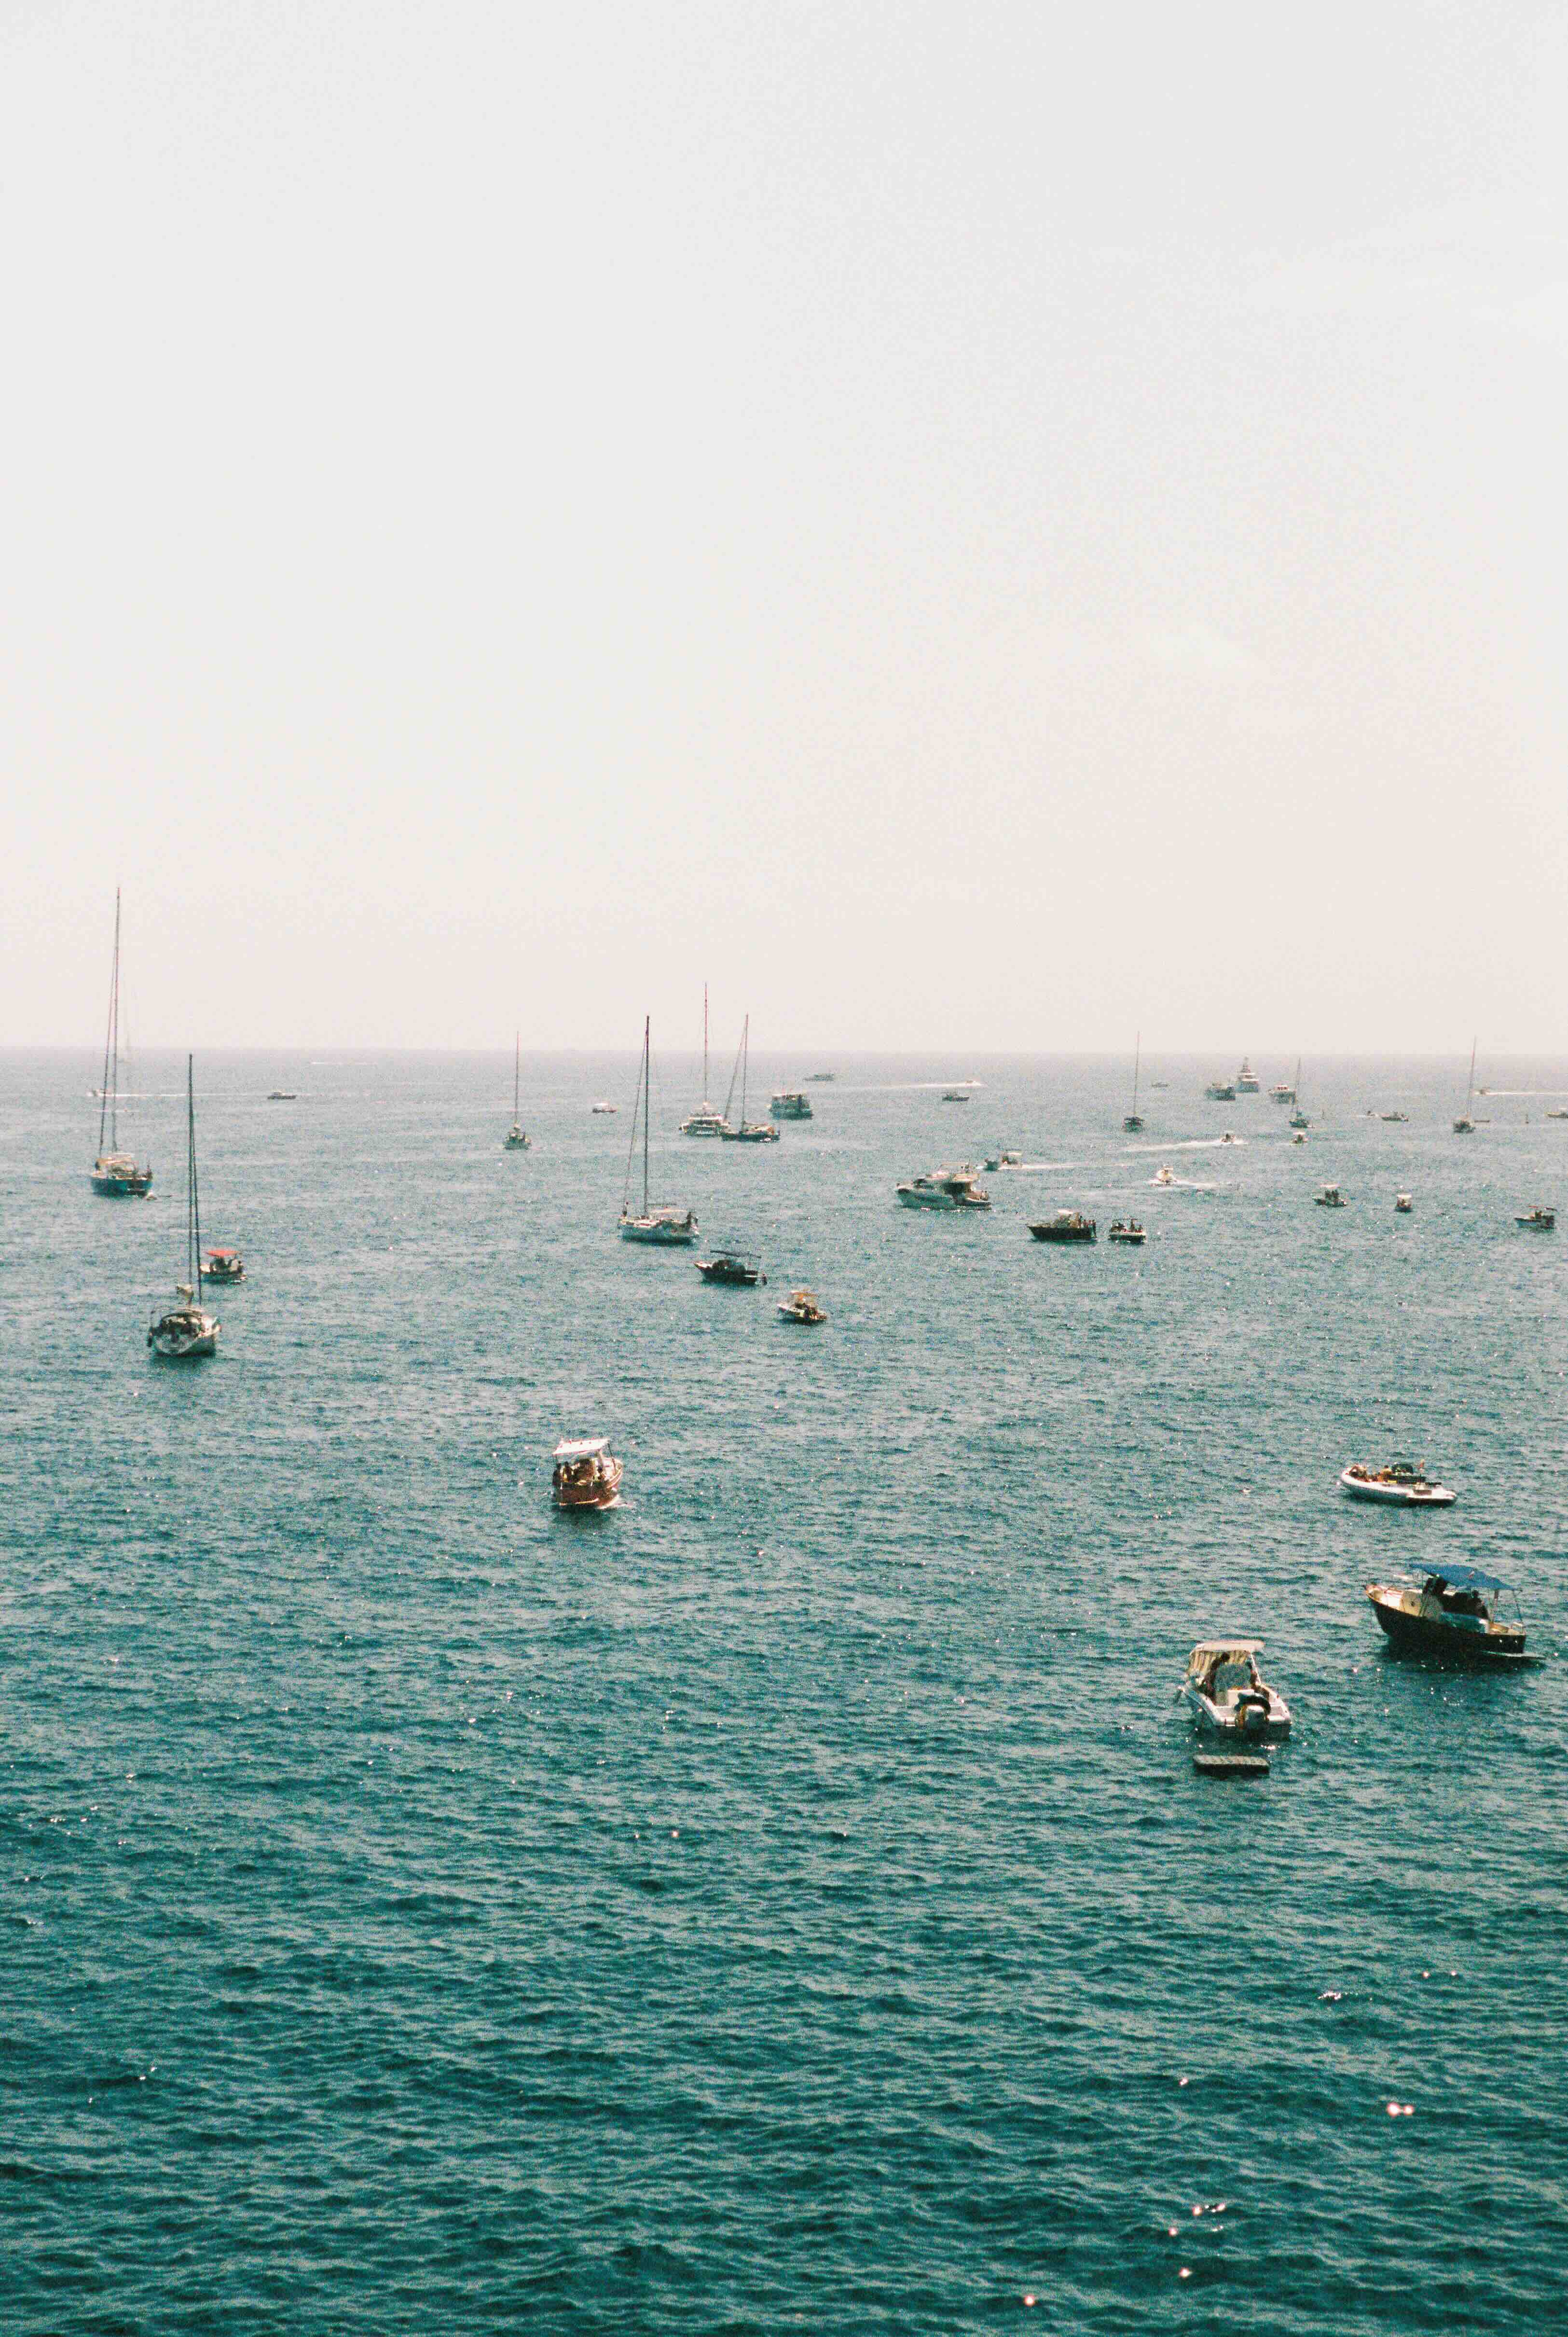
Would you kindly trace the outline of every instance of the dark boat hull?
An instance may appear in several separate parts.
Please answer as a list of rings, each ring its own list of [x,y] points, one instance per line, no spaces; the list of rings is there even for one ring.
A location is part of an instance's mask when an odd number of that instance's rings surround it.
[[[1525,1654],[1525,1634],[1521,1630],[1478,1632],[1422,1616],[1414,1616],[1374,1598],[1370,1602],[1393,1651],[1472,1667],[1519,1665],[1537,1660]]]

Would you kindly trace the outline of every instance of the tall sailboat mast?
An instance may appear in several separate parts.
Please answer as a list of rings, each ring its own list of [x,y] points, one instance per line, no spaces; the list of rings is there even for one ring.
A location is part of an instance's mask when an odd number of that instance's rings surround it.
[[[200,1308],[203,1295],[200,1254],[199,1186],[194,1124],[193,1056],[188,1053],[188,1234],[190,1258],[190,1279],[196,1305]]]
[[[108,1125],[111,1150],[117,1149],[118,1017],[121,929],[121,889],[117,886],[111,988],[101,1100],[99,1154],[103,1155],[106,1120]]]
[[[1466,1110],[1468,1116],[1474,1095],[1474,1075],[1478,1041],[1474,1036],[1468,1075]]]
[[[1137,1112],[1140,1060],[1141,1061],[1141,1032],[1135,1036],[1135,1071],[1132,1109],[1135,1117]]]
[[[704,990],[704,1067],[702,1090],[705,1109],[707,1105],[709,1091],[709,1021],[708,985],[705,980]]]
[[[514,1044],[514,1124],[518,1123],[520,1113],[520,1058],[521,1036],[520,1029],[516,1035]]]
[[[650,1016],[645,1016],[645,1042],[642,1077],[643,1104],[643,1217],[648,1217],[649,1206],[648,1145],[650,1109]],[[705,1042],[706,1035],[706,995],[705,984]]]

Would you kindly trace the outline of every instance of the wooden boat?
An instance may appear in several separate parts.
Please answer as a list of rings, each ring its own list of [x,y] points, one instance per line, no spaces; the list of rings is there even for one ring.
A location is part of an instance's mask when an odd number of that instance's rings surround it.
[[[1526,1652],[1526,1635],[1512,1589],[1481,1569],[1463,1563],[1420,1568],[1418,1582],[1368,1584],[1366,1594],[1393,1651],[1466,1665],[1515,1667],[1541,1661]],[[1510,1616],[1498,1613],[1504,1599],[1509,1602]]]
[[[1028,1231],[1036,1241],[1054,1243],[1095,1243],[1097,1238],[1096,1221],[1077,1211],[1065,1208],[1047,1219],[1028,1224]]]
[[[654,1246],[690,1246],[697,1237],[697,1220],[693,1210],[679,1211],[671,1205],[650,1206],[648,1188],[650,1093],[650,1018],[645,1018],[645,1042],[638,1083],[625,1187],[618,1228],[622,1239]],[[642,1207],[639,1214],[632,1212],[628,1203],[639,1113],[642,1126]]]
[[[220,1325],[204,1307],[193,1091],[193,1059],[188,1056],[187,1254],[189,1281],[177,1286],[177,1304],[156,1317],[146,1333],[147,1345],[159,1358],[179,1361],[199,1360],[216,1354]]]
[[[779,1303],[776,1313],[784,1320],[807,1325],[819,1325],[828,1318],[813,1291],[803,1286],[790,1291],[787,1300]]]
[[[514,1106],[513,1121],[505,1138],[503,1149],[515,1151],[531,1149],[531,1139],[521,1127],[520,1114],[520,1093],[521,1035],[519,1031],[514,1041]]]
[[[107,1198],[145,1198],[154,1177],[151,1165],[139,1166],[134,1156],[118,1149],[118,1045],[120,1010],[121,892],[117,886],[111,986],[102,1084],[99,1099],[101,1103],[98,1153],[89,1177],[93,1192]]]
[[[553,1452],[552,1495],[556,1507],[570,1511],[602,1511],[618,1505],[624,1471],[622,1462],[610,1452],[607,1436],[586,1439],[562,1439]]]

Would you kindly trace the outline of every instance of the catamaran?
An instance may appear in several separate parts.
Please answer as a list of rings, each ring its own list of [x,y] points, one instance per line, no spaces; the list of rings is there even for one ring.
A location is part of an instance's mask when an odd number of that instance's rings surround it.
[[[521,1127],[520,1114],[521,1034],[519,1031],[514,1044],[514,1107],[513,1120],[505,1139],[503,1149],[510,1150],[531,1149],[531,1139]]]
[[[743,1032],[719,1133],[724,1140],[754,1144],[780,1141],[778,1128],[771,1122],[750,1123],[745,1110],[749,1059],[749,1012],[743,1022]],[[738,1127],[732,1125],[729,1119],[738,1073],[741,1089],[741,1120]]]
[[[143,1198],[150,1190],[153,1175],[151,1166],[139,1167],[133,1155],[119,1151],[117,1132],[121,920],[121,893],[117,886],[112,975],[102,1086],[100,1090],[101,1108],[98,1153],[90,1175],[93,1191],[109,1198]]]
[[[147,1331],[147,1344],[157,1355],[172,1360],[196,1360],[216,1354],[220,1324],[203,1308],[203,1267],[201,1252],[193,1091],[193,1059],[188,1055],[187,1258],[189,1280],[177,1286],[177,1304],[156,1317]]]
[[[645,1018],[645,1041],[636,1097],[625,1189],[618,1229],[622,1239],[661,1246],[690,1246],[695,1240],[698,1230],[696,1214],[690,1210],[679,1211],[671,1205],[650,1206],[648,1181],[648,1141],[650,1110],[650,1018]],[[629,1208],[632,1168],[639,1110],[642,1121],[643,1149],[642,1207],[639,1214],[634,1214]]]
[[[1135,1037],[1135,1071],[1131,1110],[1124,1119],[1123,1126],[1125,1132],[1138,1132],[1144,1129],[1144,1123],[1137,1110],[1139,1073],[1141,1051],[1141,1032]]]
[[[708,1098],[709,1060],[708,988],[705,982],[704,996],[703,1101],[697,1110],[680,1122],[680,1132],[689,1137],[721,1138],[731,1131],[726,1119],[716,1110]]]

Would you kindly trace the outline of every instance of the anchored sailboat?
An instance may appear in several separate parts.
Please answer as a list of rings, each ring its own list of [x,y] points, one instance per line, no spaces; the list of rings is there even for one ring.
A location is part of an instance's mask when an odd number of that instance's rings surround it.
[[[671,1205],[649,1206],[648,1159],[650,1102],[650,1018],[645,1018],[645,1041],[636,1097],[623,1205],[618,1229],[622,1239],[664,1246],[688,1246],[695,1241],[698,1228],[695,1212],[676,1210]],[[634,1214],[628,1206],[639,1110],[642,1120],[643,1154],[642,1206],[640,1214]]]
[[[1473,1038],[1466,1104],[1463,1114],[1453,1121],[1452,1128],[1454,1133],[1466,1134],[1475,1132],[1475,1123],[1471,1115],[1471,1108],[1475,1089],[1474,1078],[1477,1041]]]
[[[779,1141],[779,1129],[772,1122],[752,1123],[747,1120],[745,1108],[749,1056],[749,1012],[743,1022],[743,1034],[726,1105],[724,1121],[720,1131],[724,1140],[755,1144]],[[738,1128],[730,1124],[728,1117],[733,1100],[737,1073],[741,1087],[741,1120]]]
[[[1303,1131],[1311,1124],[1300,1104],[1300,1094],[1301,1059],[1298,1059],[1291,1092],[1292,1109],[1288,1124],[1296,1131]]]
[[[187,1259],[189,1281],[177,1286],[177,1304],[156,1318],[147,1331],[147,1343],[156,1354],[173,1360],[193,1360],[215,1354],[220,1325],[202,1305],[203,1285],[193,1092],[193,1059],[188,1055]]]
[[[731,1132],[727,1119],[716,1111],[708,1099],[709,1057],[708,1012],[708,988],[704,983],[704,1036],[703,1100],[698,1110],[680,1123],[680,1132],[690,1137],[722,1137]]]
[[[531,1139],[521,1125],[520,1111],[520,1091],[521,1035],[518,1032],[514,1047],[514,1111],[512,1124],[504,1140],[504,1149],[518,1150],[531,1149]]]
[[[139,1168],[133,1154],[120,1152],[117,1135],[120,992],[121,893],[117,886],[112,975],[102,1084],[100,1092],[101,1106],[98,1153],[90,1176],[93,1191],[110,1198],[142,1198],[150,1190],[153,1174],[151,1167]]]
[[[1139,1075],[1141,1054],[1141,1032],[1135,1037],[1135,1071],[1131,1111],[1124,1118],[1124,1129],[1127,1132],[1140,1132],[1145,1124],[1137,1110]]]

